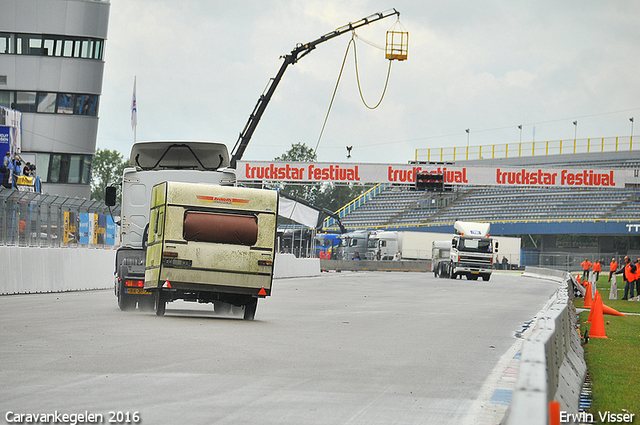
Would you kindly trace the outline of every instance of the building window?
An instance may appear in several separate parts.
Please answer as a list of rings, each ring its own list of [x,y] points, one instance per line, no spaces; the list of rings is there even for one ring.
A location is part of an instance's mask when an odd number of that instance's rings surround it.
[[[49,174],[49,163],[51,154],[45,153],[36,153],[36,175],[39,176],[42,182],[47,182]]]
[[[0,54],[15,54],[15,35],[8,33],[0,33]]]
[[[15,103],[13,108],[22,112],[36,112],[36,92],[18,91],[20,92],[16,92]]]
[[[74,114],[75,94],[58,94],[58,101],[57,112],[61,114]]]
[[[0,90],[0,106],[3,106],[9,108],[13,108],[12,105],[14,105],[15,101],[15,92],[13,91]]]
[[[0,54],[11,54],[45,56],[75,58],[102,60],[103,52],[104,40],[95,38],[79,37],[63,35],[35,34],[9,33],[0,33]]]
[[[74,114],[96,116],[97,102],[97,96],[93,95],[76,95],[76,102],[74,112]]]
[[[42,92],[10,91],[6,90],[0,90],[0,106],[15,109],[24,112],[51,113],[97,116],[98,102],[99,97],[96,95]]]
[[[37,97],[37,112],[42,113],[55,113],[56,103],[56,99],[57,95],[56,93],[52,93],[38,92]]]
[[[36,173],[40,178],[43,183],[89,184],[92,160],[92,156],[79,154],[36,153]]]
[[[77,155],[70,155],[69,162],[69,169],[67,183],[79,183],[81,179],[81,170],[80,172],[82,166],[83,156]]]

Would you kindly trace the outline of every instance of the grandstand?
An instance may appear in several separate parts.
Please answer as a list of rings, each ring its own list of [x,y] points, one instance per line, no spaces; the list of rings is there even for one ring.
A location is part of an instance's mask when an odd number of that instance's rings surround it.
[[[465,188],[440,197],[432,193],[419,192],[408,186],[391,186],[350,213],[341,218],[343,225],[350,229],[359,229],[401,227],[413,227],[431,224],[441,224],[452,223],[456,220],[497,222],[533,221],[640,220],[640,206],[637,189],[630,188],[610,189],[531,188],[502,188],[480,187]]]
[[[630,236],[629,223],[640,223],[640,191],[635,184],[627,184],[623,187],[607,188],[456,186],[449,192],[431,192],[417,191],[410,185],[378,185],[370,192],[341,209],[338,213],[344,226],[349,230],[368,229],[400,229],[451,232],[453,221],[460,220],[491,222],[493,235],[535,234],[618,235]],[[640,151],[586,153],[465,161],[456,161],[455,166],[512,166],[577,167],[640,169]],[[332,230],[335,226],[329,218],[325,223],[325,230]]]

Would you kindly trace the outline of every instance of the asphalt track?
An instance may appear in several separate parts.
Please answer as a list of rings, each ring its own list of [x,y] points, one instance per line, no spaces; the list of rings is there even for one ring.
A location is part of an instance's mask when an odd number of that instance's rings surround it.
[[[102,414],[102,424],[120,418],[122,424],[137,411],[142,424],[385,424],[447,424],[474,423],[471,413],[486,380],[516,340],[515,333],[541,309],[558,286],[554,283],[508,274],[494,274],[490,282],[436,279],[429,273],[353,272],[324,274],[320,277],[275,280],[271,297],[259,302],[255,321],[243,321],[240,316],[215,316],[211,304],[169,303],[164,318],[150,312],[119,312],[112,290],[0,297],[0,423],[12,423],[15,414]]]

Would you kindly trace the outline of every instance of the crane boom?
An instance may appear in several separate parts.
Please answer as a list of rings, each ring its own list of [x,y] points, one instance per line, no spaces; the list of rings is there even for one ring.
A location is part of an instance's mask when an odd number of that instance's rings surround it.
[[[366,17],[356,22],[345,25],[333,31],[326,34],[315,40],[305,44],[299,44],[288,54],[282,57],[284,60],[276,76],[270,80],[267,86],[258,101],[236,143],[233,148],[230,163],[230,168],[236,168],[237,161],[241,160],[245,150],[265,110],[287,67],[294,64],[300,59],[315,49],[317,45],[350,31],[379,20],[395,15],[400,16],[400,12],[394,9],[388,11],[374,14]]]

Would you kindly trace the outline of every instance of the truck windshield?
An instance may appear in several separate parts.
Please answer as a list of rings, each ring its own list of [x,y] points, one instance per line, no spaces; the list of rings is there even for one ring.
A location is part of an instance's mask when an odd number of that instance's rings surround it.
[[[466,251],[487,252],[493,252],[491,241],[490,239],[468,239],[464,238],[461,239],[462,249]]]
[[[316,246],[319,246],[326,247],[331,245],[331,240],[324,238],[316,238]]]

